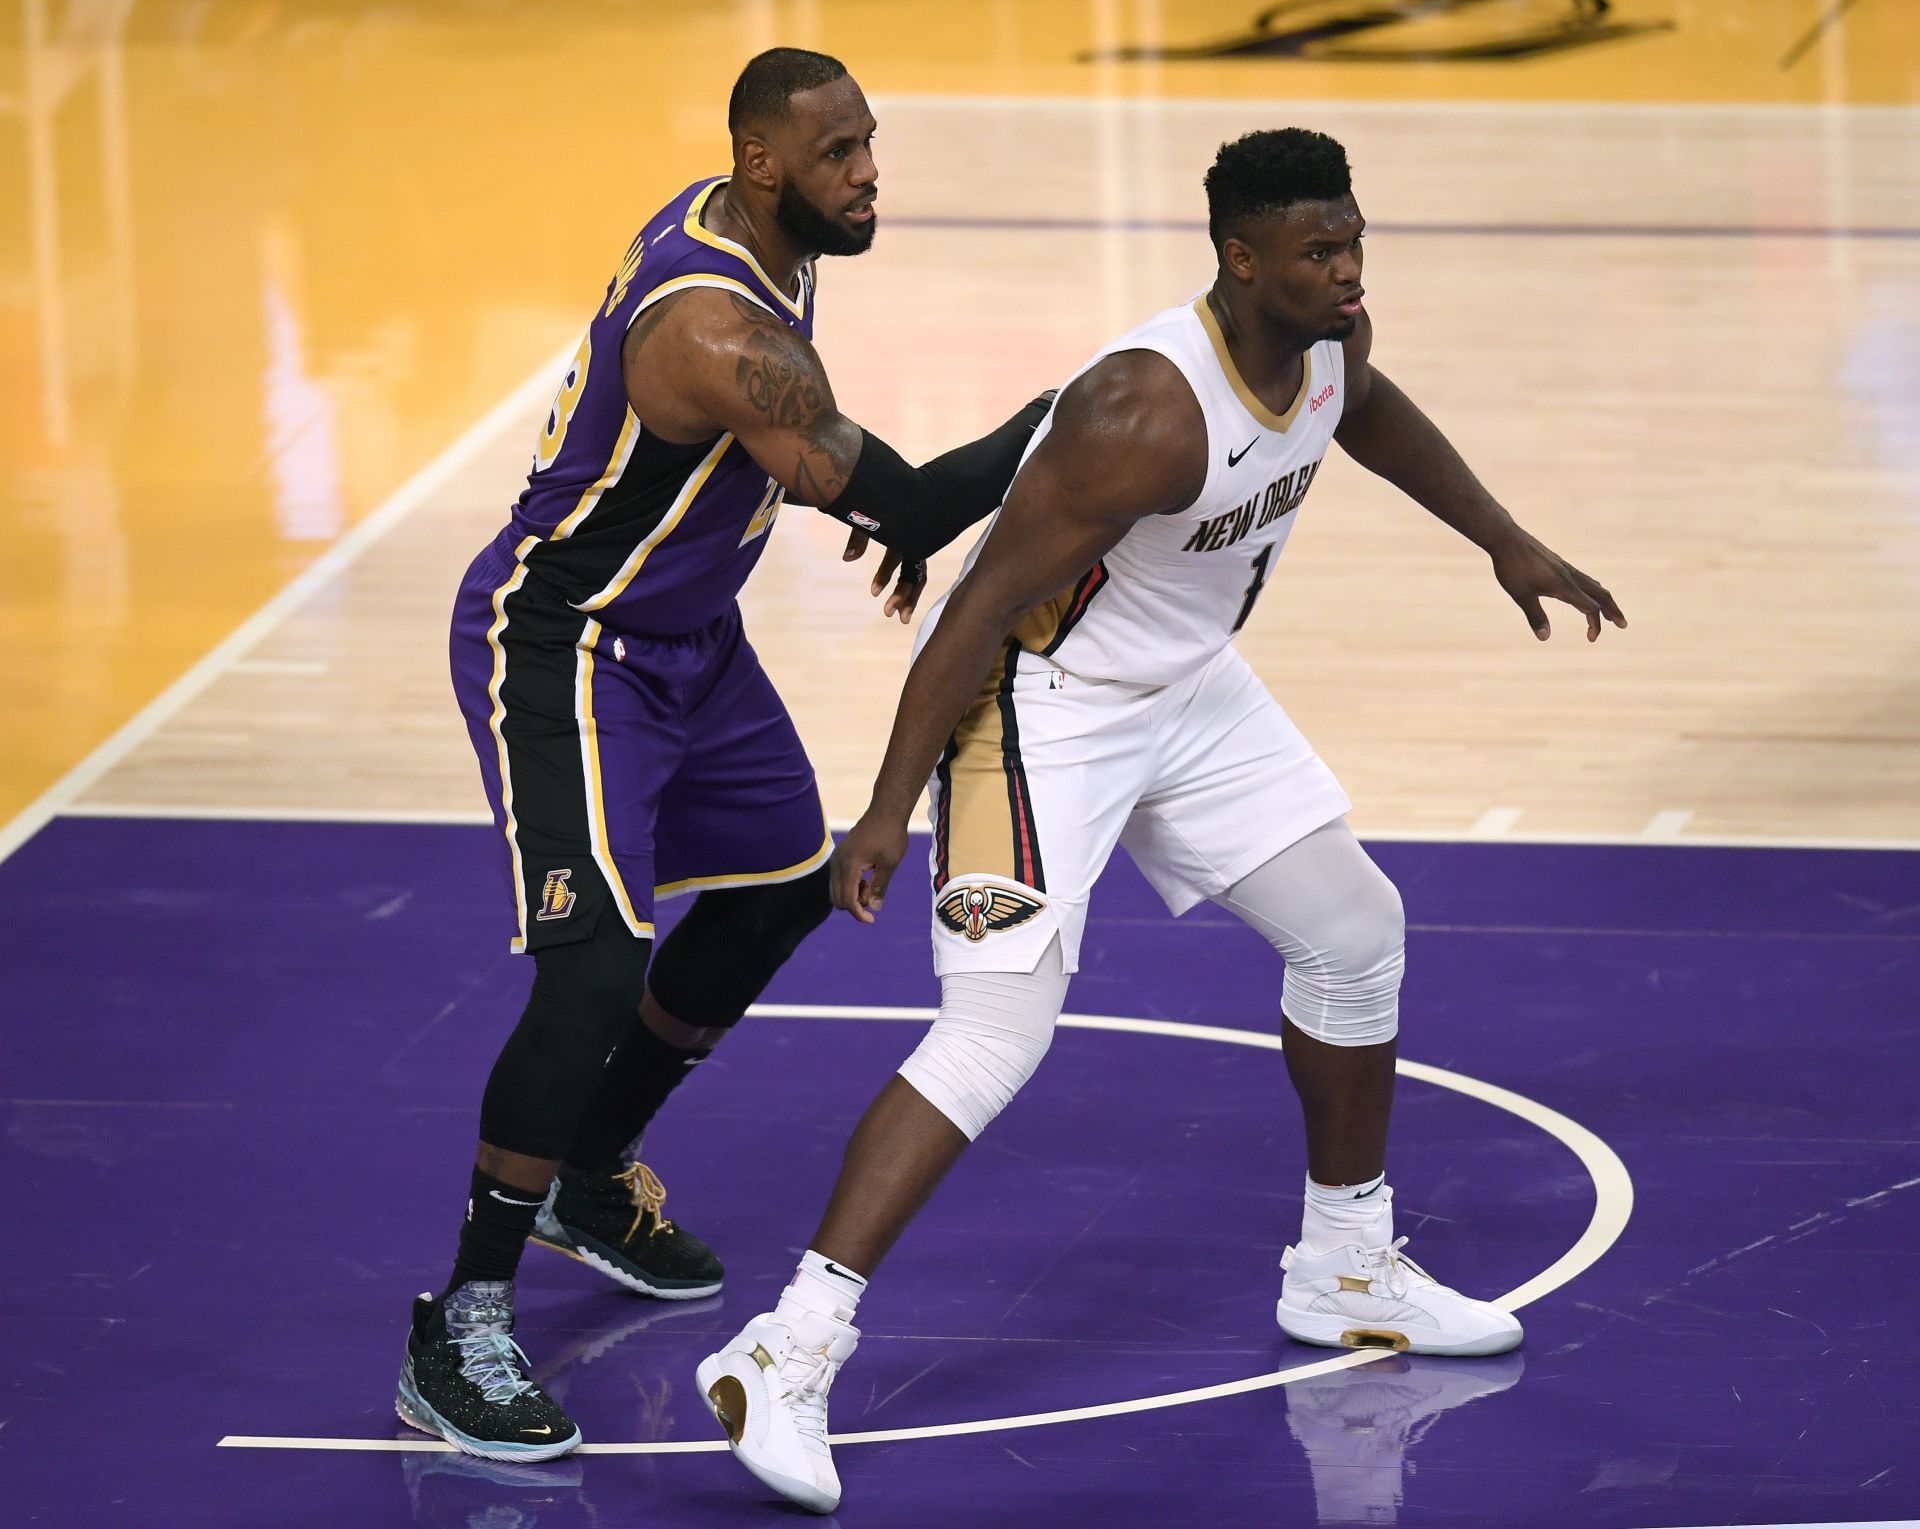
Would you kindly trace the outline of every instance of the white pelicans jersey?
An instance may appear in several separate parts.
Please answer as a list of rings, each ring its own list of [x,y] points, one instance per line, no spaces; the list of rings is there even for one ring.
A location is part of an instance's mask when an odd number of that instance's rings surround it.
[[[1207,475],[1191,507],[1140,521],[1072,587],[1028,615],[1013,633],[1021,650],[1077,678],[1166,686],[1200,669],[1224,649],[1247,619],[1273,568],[1340,420],[1345,389],[1343,349],[1337,340],[1317,342],[1306,355],[1300,390],[1284,415],[1268,410],[1240,377],[1204,295],[1158,314],[1102,349],[1075,376],[1114,353],[1151,349],[1177,365],[1199,403],[1206,425]],[[1051,415],[1036,430],[1027,455],[1048,435]],[[967,556],[971,568],[984,534]]]

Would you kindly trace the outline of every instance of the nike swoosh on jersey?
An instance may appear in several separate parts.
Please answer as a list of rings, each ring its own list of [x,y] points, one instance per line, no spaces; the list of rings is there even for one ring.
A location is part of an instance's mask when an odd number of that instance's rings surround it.
[[[1237,453],[1230,451],[1228,457],[1228,464],[1230,468],[1234,466],[1257,444],[1259,437],[1257,436]]]

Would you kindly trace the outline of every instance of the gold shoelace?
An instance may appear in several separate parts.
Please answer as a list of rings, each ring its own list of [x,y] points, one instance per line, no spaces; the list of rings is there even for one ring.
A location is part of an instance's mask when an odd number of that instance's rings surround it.
[[[626,1185],[636,1210],[625,1240],[631,1241],[640,1228],[646,1214],[650,1212],[655,1216],[657,1232],[672,1231],[673,1224],[663,1216],[666,1191],[660,1179],[646,1164],[636,1161],[616,1177],[618,1181]]]

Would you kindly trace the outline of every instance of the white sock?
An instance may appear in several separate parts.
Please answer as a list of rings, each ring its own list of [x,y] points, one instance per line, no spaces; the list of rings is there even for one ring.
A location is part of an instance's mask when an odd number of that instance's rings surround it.
[[[780,1320],[790,1322],[809,1312],[832,1316],[843,1322],[851,1322],[867,1283],[865,1278],[809,1249],[803,1257],[791,1282],[782,1293],[774,1314]]]
[[[1392,1241],[1391,1191],[1383,1175],[1361,1185],[1325,1186],[1306,1179],[1301,1240],[1316,1253],[1325,1253],[1353,1242],[1373,1246]]]

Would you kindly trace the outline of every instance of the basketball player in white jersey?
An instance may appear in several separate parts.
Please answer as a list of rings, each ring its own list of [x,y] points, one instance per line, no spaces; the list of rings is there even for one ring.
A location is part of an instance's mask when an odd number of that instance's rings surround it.
[[[1302,1232],[1282,1256],[1278,1324],[1304,1343],[1482,1356],[1515,1348],[1522,1328],[1508,1312],[1440,1285],[1400,1251],[1385,1172],[1405,934],[1400,898],[1345,825],[1348,797],[1233,646],[1332,442],[1479,546],[1541,640],[1550,635],[1543,597],[1573,605],[1596,640],[1602,619],[1627,624],[1609,593],[1522,530],[1480,484],[1434,425],[1369,361],[1371,325],[1362,303],[1361,220],[1342,147],[1320,134],[1292,129],[1253,134],[1223,147],[1205,181],[1219,272],[1211,288],[1105,347],[1063,390],[960,580],[928,618],[869,808],[832,857],[833,901],[870,923],[906,850],[908,815],[932,777],[935,964],[944,984],[940,1017],[858,1123],[825,1218],[781,1302],[698,1368],[698,1383],[744,1464],[776,1491],[825,1512],[841,1494],[825,1439],[827,1389],[859,1336],[851,1322],[867,1278],[961,1152],[1011,1099],[1044,1055],[1077,963],[1090,888],[1120,842],[1176,914],[1211,898],[1261,932],[1286,961],[1281,1020],[1288,1071],[1303,1108],[1309,1159]]]

